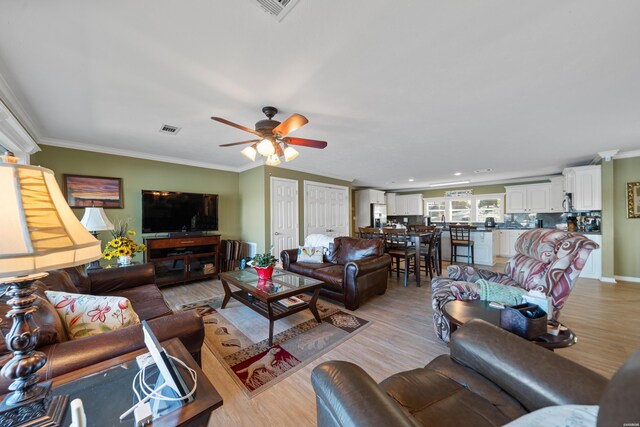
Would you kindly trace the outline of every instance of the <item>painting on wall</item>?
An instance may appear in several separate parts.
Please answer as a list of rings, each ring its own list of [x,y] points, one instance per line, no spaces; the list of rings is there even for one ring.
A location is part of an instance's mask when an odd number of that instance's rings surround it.
[[[70,207],[74,208],[93,207],[91,206],[106,208],[124,208],[122,178],[115,178],[77,175],[69,175],[65,174],[63,177],[64,183],[64,192],[68,203]]]
[[[628,214],[628,218],[640,218],[640,182],[633,182],[627,184],[627,194]]]

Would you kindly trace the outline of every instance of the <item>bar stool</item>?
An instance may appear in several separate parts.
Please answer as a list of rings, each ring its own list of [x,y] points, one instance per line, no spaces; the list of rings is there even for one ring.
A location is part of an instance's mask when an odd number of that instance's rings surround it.
[[[470,234],[471,230],[477,227],[466,225],[450,225],[451,249],[451,262],[457,262],[457,247],[467,247],[467,254],[462,256],[467,258],[467,263],[468,265],[470,260],[472,265],[474,262],[474,241],[470,239]]]
[[[387,253],[395,260],[397,277],[400,278],[400,259],[404,258],[404,286],[407,287],[408,281],[408,276],[411,270],[411,264],[413,260],[413,271],[415,275],[419,274],[419,266],[416,266],[415,257],[415,249],[411,247],[409,239],[405,230],[385,230],[384,237],[385,243],[388,247]]]

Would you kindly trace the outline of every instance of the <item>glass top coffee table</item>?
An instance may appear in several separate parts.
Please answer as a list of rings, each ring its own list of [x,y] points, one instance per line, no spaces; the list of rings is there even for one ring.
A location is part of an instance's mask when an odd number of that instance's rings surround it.
[[[321,320],[316,305],[323,282],[318,280],[282,270],[274,270],[272,279],[260,280],[254,270],[249,269],[221,273],[220,278],[224,288],[225,296],[221,308],[225,308],[231,297],[242,303],[269,320],[269,346],[273,345],[273,325],[274,321],[291,315],[306,309],[310,310],[319,324]],[[296,303],[288,299],[301,293],[313,291],[313,295],[310,300]],[[237,287],[237,291],[231,291],[230,285]],[[284,304],[290,303],[288,307]]]

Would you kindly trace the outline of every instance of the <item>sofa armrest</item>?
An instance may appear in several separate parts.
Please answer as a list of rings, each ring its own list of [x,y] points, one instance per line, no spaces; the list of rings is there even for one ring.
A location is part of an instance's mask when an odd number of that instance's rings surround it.
[[[597,405],[607,384],[606,378],[574,362],[504,330],[481,320],[472,320],[452,334],[450,346],[451,356],[455,361],[472,369],[492,381],[520,402],[527,410],[532,411],[552,405],[578,404]]]
[[[155,266],[151,263],[134,265],[118,268],[88,270],[88,276],[91,281],[91,294],[98,295],[109,292],[115,292],[120,290],[133,288],[138,286],[155,283]]]
[[[290,263],[294,263],[297,262],[298,249],[289,249],[287,250],[283,250],[280,255],[282,262],[283,268],[288,271]]]
[[[348,262],[345,266],[345,275],[351,274],[355,277],[362,276],[381,269],[387,269],[391,262],[391,257],[387,254],[382,254],[384,255],[367,257],[361,259]]]
[[[482,279],[489,281],[505,284],[505,285],[518,286],[518,284],[505,274],[485,269],[477,269],[471,266],[457,265],[451,265],[447,267],[448,277],[456,281],[466,281],[475,283],[477,280]]]
[[[145,347],[144,339],[141,325],[133,325],[125,328],[80,339],[67,341],[42,347],[37,350],[47,354],[47,362],[38,372],[42,381],[131,352]],[[174,338],[179,338],[185,347],[199,363],[200,355],[199,355],[204,339],[204,326],[202,318],[193,310],[149,320],[148,323],[160,342]],[[6,393],[10,381],[0,376],[0,394]]]
[[[339,426],[360,427],[371,426],[375,427],[398,426],[415,427],[415,425],[392,398],[385,393],[382,389],[363,369],[352,363],[344,361],[329,361],[321,364],[312,370],[311,381],[316,394],[318,416],[316,424],[320,427],[334,427]]]

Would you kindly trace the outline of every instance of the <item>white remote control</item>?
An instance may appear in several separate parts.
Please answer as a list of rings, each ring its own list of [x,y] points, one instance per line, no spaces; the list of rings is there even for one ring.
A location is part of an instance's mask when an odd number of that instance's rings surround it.
[[[493,301],[489,303],[489,306],[495,308],[499,309],[503,309],[505,308],[505,304],[499,302],[495,302]]]

